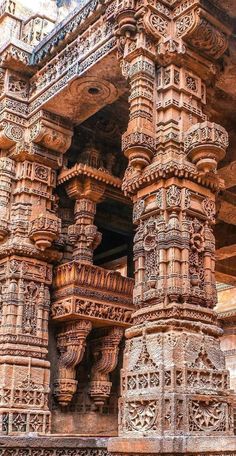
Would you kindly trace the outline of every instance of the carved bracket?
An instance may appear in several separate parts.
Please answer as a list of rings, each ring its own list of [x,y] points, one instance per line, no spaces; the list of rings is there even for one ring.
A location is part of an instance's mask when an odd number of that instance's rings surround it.
[[[123,329],[119,327],[113,327],[110,331],[108,335],[101,338],[97,340],[93,341],[92,346],[93,353],[95,361],[92,367],[91,374],[91,381],[89,387],[89,393],[94,402],[98,407],[103,405],[105,401],[109,396],[111,391],[112,384],[109,378],[109,373],[113,371],[117,366],[119,350],[119,344],[123,335]]]
[[[64,153],[70,148],[73,132],[69,125],[64,125],[60,117],[59,116],[59,121],[51,115],[45,111],[41,111],[38,116],[33,118],[33,123],[32,120],[29,130],[29,140],[41,145],[49,149],[54,150],[58,152]]]
[[[0,148],[3,149],[9,149],[18,142],[23,140],[24,134],[24,128],[21,126],[7,120],[3,120],[0,124]]]
[[[76,375],[76,367],[81,361],[85,352],[86,342],[86,338],[91,330],[92,328],[92,323],[86,320],[80,320],[73,323],[66,324],[57,336],[57,346],[60,353],[59,364],[59,377],[55,384],[55,388],[54,393],[57,398],[59,403],[64,406],[68,405],[71,401],[77,387],[78,381],[75,379]]]

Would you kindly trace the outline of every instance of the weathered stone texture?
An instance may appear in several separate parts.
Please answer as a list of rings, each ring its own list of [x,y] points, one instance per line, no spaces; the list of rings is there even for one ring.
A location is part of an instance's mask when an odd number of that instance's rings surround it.
[[[236,284],[235,191],[235,87],[229,82],[235,71],[235,9],[231,1],[221,4],[216,0],[82,0],[74,10],[75,2],[41,2],[41,9],[34,6],[34,12],[13,0],[5,0],[0,6],[0,320],[0,456],[90,456],[156,454],[236,455],[235,424],[235,353],[234,302],[231,307],[226,290],[227,305],[215,310],[217,302],[216,279]],[[91,436],[113,437],[109,442]],[[228,367],[233,374],[230,382]]]

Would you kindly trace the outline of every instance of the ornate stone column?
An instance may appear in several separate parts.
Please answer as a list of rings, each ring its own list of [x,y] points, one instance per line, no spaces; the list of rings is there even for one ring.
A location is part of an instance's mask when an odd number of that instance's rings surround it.
[[[73,246],[73,259],[80,261],[85,264],[92,264],[93,260],[93,252],[96,247],[100,244],[101,239],[101,235],[94,224],[94,219],[96,211],[96,202],[91,199],[83,197],[79,199],[76,199],[74,212],[75,216],[75,224],[70,226],[68,230],[69,239]]]
[[[203,112],[206,101],[206,80],[213,79],[210,71],[217,69],[217,61],[227,48],[227,28],[197,1],[189,2],[171,1],[173,2],[120,2],[117,17],[124,52],[122,64],[131,83],[132,97],[133,58],[144,54],[150,57],[155,71],[153,101],[153,117],[155,121],[155,146],[154,157],[140,168],[139,149],[144,147],[139,135],[133,155],[128,155],[129,163],[122,188],[134,201],[134,222],[137,228],[134,240],[135,277],[133,326],[126,331],[126,346],[121,377],[121,396],[119,408],[119,437],[110,441],[108,451],[115,454],[213,453],[234,450],[232,415],[232,401],[228,375],[219,342],[221,333],[214,310],[216,299],[214,264],[215,243],[213,229],[215,218],[215,197],[222,184],[216,173],[217,162],[224,156],[228,143],[227,133],[222,127],[209,121]],[[131,106],[131,116],[128,130],[133,123]],[[124,153],[128,149],[124,140]]]
[[[62,154],[69,146],[72,134],[70,126],[61,119],[46,112],[39,112],[26,123],[24,118],[11,114],[6,108],[2,115],[5,119],[1,124],[0,145],[1,149],[0,168],[1,181],[0,196],[1,225],[0,254],[1,315],[0,342],[0,434],[18,435],[33,432],[44,434],[50,432],[50,412],[48,406],[48,398],[50,378],[50,364],[47,359],[48,345],[48,321],[50,306],[50,298],[49,287],[52,281],[52,263],[60,259],[60,255],[51,244],[60,234],[60,221],[57,216],[53,193],[56,183],[56,170],[62,165]],[[12,79],[7,73],[4,88],[6,92]],[[16,106],[24,106],[16,97]],[[22,94],[17,96],[21,99]]]
[[[103,195],[105,188],[104,184],[95,183],[94,180],[86,176],[79,176],[75,177],[72,169],[72,178],[66,182],[66,190],[69,197],[75,199],[75,205],[74,209],[75,223],[68,228],[68,238],[73,246],[72,261],[69,265],[70,270],[77,264],[79,269],[82,265],[93,265],[93,250],[98,246],[101,240],[101,235],[94,224],[94,219],[96,211],[96,204]],[[92,328],[91,321],[84,319],[75,321],[72,325],[70,322],[65,322],[59,332],[57,340],[58,348],[60,353],[58,375],[58,379],[55,383],[55,388],[54,392],[60,404],[64,406],[70,403],[77,388],[78,381],[76,379],[76,367],[81,361],[83,357],[86,345],[86,338]]]

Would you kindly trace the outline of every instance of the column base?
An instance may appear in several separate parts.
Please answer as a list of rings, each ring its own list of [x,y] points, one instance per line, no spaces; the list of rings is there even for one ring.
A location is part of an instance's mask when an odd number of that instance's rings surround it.
[[[209,436],[206,435],[202,436],[183,436],[165,437],[145,438],[147,437],[139,438],[123,438],[121,437],[108,439],[108,452],[114,455],[123,455],[125,454],[136,455],[140,454],[145,455],[176,454],[174,453],[183,454],[187,453],[192,454],[209,454],[207,455],[216,454],[226,454],[231,456],[236,455],[236,436]]]

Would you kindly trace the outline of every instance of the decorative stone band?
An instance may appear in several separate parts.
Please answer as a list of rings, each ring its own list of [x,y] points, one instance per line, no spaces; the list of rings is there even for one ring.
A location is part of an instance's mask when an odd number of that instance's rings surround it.
[[[87,29],[88,27],[88,19],[91,24],[94,15],[95,18],[95,11],[97,14],[98,9],[102,7],[104,2],[100,0],[83,0],[75,10],[61,23],[61,27],[57,27],[44,39],[35,49],[33,53],[32,60],[34,64],[40,64],[46,60],[50,55],[54,55],[58,51],[58,47],[61,47],[63,41],[65,43],[71,42],[74,37],[78,34],[85,21],[87,21]],[[112,0],[108,0],[105,4],[109,4]]]
[[[132,318],[131,318],[133,310],[130,298],[130,303],[126,302],[124,304],[124,299],[121,300],[114,296],[114,301],[119,301],[119,305],[115,305],[110,302],[104,303],[93,301],[89,299],[89,294],[93,295],[96,293],[96,300],[109,300],[110,296],[98,292],[88,291],[87,296],[83,296],[84,299],[81,298],[82,290],[78,291],[78,298],[76,295],[76,289],[74,292],[74,296],[56,300],[52,305],[51,312],[51,317],[55,320],[60,320],[64,321],[65,317],[69,319],[72,317],[82,318],[86,317],[86,319],[93,321],[94,324],[104,321],[114,322],[112,323],[120,324],[125,327],[129,327],[131,323]],[[95,296],[92,296],[93,300]]]
[[[1,436],[1,441],[2,443],[0,451],[0,456],[108,456],[107,445],[107,438],[82,438],[56,435],[44,437],[42,436],[33,438],[27,437],[23,437],[16,439],[5,436]]]
[[[39,449],[26,447],[21,448],[11,447],[3,449],[0,449],[0,456],[23,456],[21,455],[28,456],[109,456],[108,450],[102,449],[94,449],[88,448],[86,449],[66,448],[61,449],[49,448],[48,447]],[[61,444],[64,445],[64,443]]]
[[[208,175],[200,175],[193,163],[186,160],[181,162],[175,158],[171,160],[166,160],[160,163],[153,161],[153,163],[145,168],[141,174],[136,171],[131,165],[127,167],[124,180],[122,186],[125,195],[131,195],[137,193],[137,190],[160,179],[174,176],[177,177],[184,177],[196,182],[201,183],[207,187],[216,190],[223,187],[223,181],[221,180],[213,174],[209,177]]]
[[[76,285],[85,285],[87,288],[106,289],[107,292],[114,292],[128,296],[132,295],[133,287],[133,279],[123,277],[119,272],[107,270],[94,265],[82,264],[74,262],[62,265],[56,268],[55,273],[54,286],[54,290],[58,290],[62,288],[62,286],[67,286],[73,282]]]

